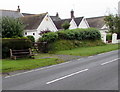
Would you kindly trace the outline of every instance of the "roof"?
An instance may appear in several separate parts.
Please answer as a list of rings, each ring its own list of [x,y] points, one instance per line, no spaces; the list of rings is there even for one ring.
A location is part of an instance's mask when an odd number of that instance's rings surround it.
[[[50,16],[53,21],[60,21],[62,19],[56,16]]]
[[[44,14],[31,15],[20,18],[23,22],[23,24],[27,25],[25,27],[25,29],[33,30],[31,29],[37,29],[40,24],[45,16],[46,16],[47,13],[42,13]]]
[[[101,29],[105,24],[104,20],[105,16],[99,16],[101,17],[96,17],[88,18],[86,19],[90,27],[92,27],[96,28]]]
[[[74,18],[75,23],[76,21],[76,23],[78,27],[84,17],[76,17],[78,18]]]
[[[25,16],[34,15],[36,14],[25,13],[22,13],[24,17]]]
[[[62,29],[62,26],[61,25],[66,21],[70,23],[72,19],[70,18],[68,19],[64,19],[57,21],[53,21],[57,28],[58,29]],[[76,23],[78,27],[81,21],[82,21],[83,17],[76,17],[78,18],[74,18],[75,23],[76,21]]]
[[[73,19],[64,19],[57,21],[53,21],[55,25],[57,28],[58,29],[62,29],[62,24],[66,21],[70,23],[70,21]]]
[[[0,10],[0,14],[2,14],[0,16],[4,17],[8,17],[6,16],[16,18],[23,17],[23,16],[20,12],[11,10]]]

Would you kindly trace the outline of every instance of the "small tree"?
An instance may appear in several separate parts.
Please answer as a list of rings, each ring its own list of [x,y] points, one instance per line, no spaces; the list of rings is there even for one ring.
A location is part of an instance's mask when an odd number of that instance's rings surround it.
[[[9,38],[22,37],[23,35],[23,31],[25,26],[23,24],[19,19],[16,19],[8,17],[4,17],[0,19],[0,21],[3,21],[1,22],[0,23],[1,26],[2,24],[2,31],[1,29],[2,37],[3,38]]]
[[[105,19],[104,19],[107,26],[108,26],[111,33],[120,33],[120,17],[117,15],[113,16],[115,15],[110,14],[110,15],[105,17]]]
[[[66,21],[62,24],[62,26],[64,29],[65,30],[69,29],[70,25],[70,23]]]

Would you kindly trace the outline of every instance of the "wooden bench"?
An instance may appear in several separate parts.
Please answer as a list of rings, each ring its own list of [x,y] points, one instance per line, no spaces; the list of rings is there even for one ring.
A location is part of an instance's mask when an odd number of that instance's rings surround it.
[[[14,50],[10,49],[10,58],[16,60],[16,58],[26,57],[30,57],[30,58],[35,55],[32,54],[32,52],[30,48],[29,49],[19,50]]]

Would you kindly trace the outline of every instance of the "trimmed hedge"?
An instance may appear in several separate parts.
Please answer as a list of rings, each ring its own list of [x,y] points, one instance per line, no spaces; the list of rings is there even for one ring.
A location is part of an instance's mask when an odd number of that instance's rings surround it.
[[[58,34],[59,38],[65,39],[68,40],[97,40],[101,39],[101,35],[99,31],[97,29],[93,28],[89,28],[85,29],[77,29],[71,30],[59,31]]]
[[[70,40],[100,40],[101,39],[101,35],[99,31],[98,30],[94,28],[81,29],[77,28],[79,29],[69,30],[64,30],[56,32],[52,32],[44,34],[42,37],[42,39],[41,37],[39,41],[42,42],[40,41],[47,42],[51,42],[55,41],[59,39]]]
[[[32,43],[28,38],[22,37],[24,38],[3,38],[2,41],[2,58],[5,58],[10,57],[10,51],[8,50],[12,49],[16,49],[14,50],[21,49],[26,49],[31,48],[32,44]]]
[[[64,30],[56,32],[51,32],[44,34],[43,35],[39,40],[40,44],[39,42],[38,49],[42,52],[53,52],[59,50],[65,50],[74,48],[78,47],[87,46],[93,46],[100,45],[102,44],[103,46],[103,42],[101,40],[101,35],[99,31],[97,29],[93,28],[82,29],[76,28],[78,29],[68,30]],[[42,43],[42,42],[46,42],[47,43]],[[95,43],[94,45],[92,44]]]
[[[38,39],[41,40],[43,42],[50,42],[48,43],[53,42],[58,39],[58,34],[55,32],[48,32],[50,33],[43,34],[42,38]]]

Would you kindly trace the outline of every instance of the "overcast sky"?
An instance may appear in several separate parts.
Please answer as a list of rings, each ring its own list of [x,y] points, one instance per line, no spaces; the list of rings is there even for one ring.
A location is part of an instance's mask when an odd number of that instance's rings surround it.
[[[75,13],[75,17],[82,17],[80,16],[90,17],[103,16],[109,13],[113,13],[113,14],[117,13],[118,7],[118,3],[120,0],[2,0],[0,3],[0,9],[12,10],[16,10],[18,5],[19,5],[22,13],[27,13],[38,14],[47,12],[51,15],[56,15],[56,12],[58,12],[60,17],[63,18],[69,18],[70,16],[70,11],[73,9]]]

